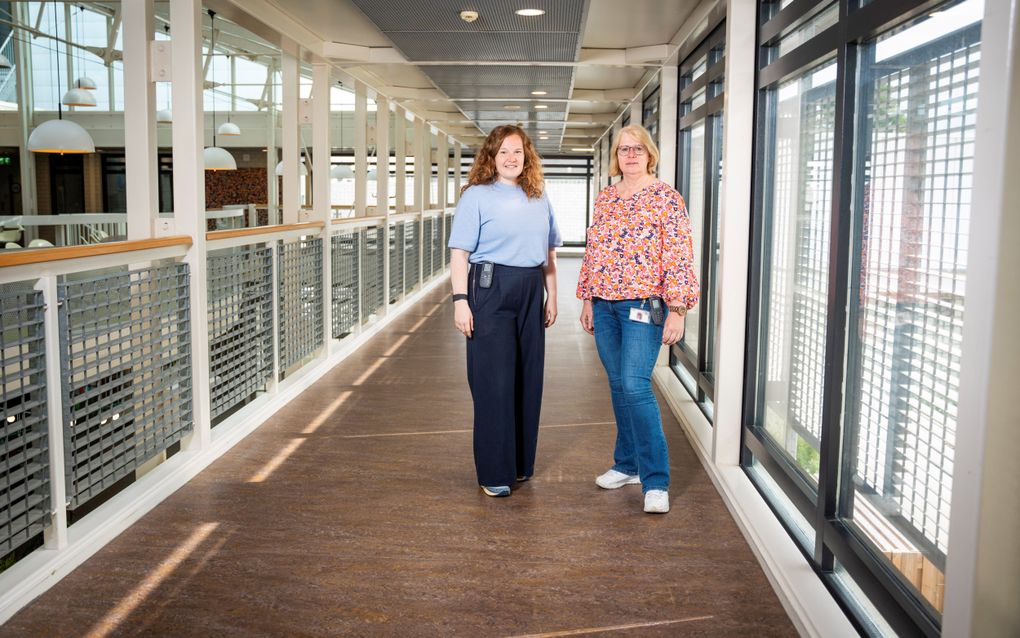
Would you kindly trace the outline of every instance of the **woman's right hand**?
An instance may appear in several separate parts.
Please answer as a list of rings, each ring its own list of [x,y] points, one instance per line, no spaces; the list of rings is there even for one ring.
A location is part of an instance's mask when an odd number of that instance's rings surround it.
[[[582,310],[580,317],[580,322],[584,330],[589,334],[594,335],[592,300],[584,300]]]
[[[455,309],[455,314],[454,321],[456,329],[470,339],[473,332],[473,314],[467,301],[465,300],[459,300],[454,303]]]

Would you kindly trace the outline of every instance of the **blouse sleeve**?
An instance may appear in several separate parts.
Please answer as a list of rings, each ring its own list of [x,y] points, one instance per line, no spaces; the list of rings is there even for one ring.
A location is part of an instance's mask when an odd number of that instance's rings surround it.
[[[671,303],[682,304],[690,310],[699,302],[700,288],[694,268],[694,255],[689,216],[683,199],[679,194],[674,192],[667,202],[662,228],[662,239],[663,297]]]
[[[592,298],[591,282],[591,246],[589,242],[584,255],[580,271],[576,292],[576,298],[584,300],[588,300]],[[593,222],[598,219],[601,211],[602,202],[604,201],[603,194],[600,192],[594,203],[593,210]]]

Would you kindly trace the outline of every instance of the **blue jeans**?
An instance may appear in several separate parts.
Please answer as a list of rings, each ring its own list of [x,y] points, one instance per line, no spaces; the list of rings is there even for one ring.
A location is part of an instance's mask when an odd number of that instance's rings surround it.
[[[594,299],[592,303],[595,339],[600,357],[608,376],[617,427],[617,435],[613,469],[631,475],[639,474],[643,492],[651,490],[667,490],[669,485],[669,464],[667,443],[662,429],[661,414],[651,386],[651,377],[660,348],[663,330],[662,326],[632,321],[629,317],[631,308],[639,308],[643,303],[639,300],[614,301]]]

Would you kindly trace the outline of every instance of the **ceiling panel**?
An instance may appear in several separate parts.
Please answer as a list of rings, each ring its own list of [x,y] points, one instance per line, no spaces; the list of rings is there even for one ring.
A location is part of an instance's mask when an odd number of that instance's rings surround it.
[[[437,85],[449,86],[464,85],[475,86],[487,85],[544,86],[548,85],[559,86],[568,86],[573,75],[573,67],[565,66],[503,66],[499,65],[483,66],[457,65],[437,65],[421,67]]]
[[[493,98],[520,99],[524,97],[531,99],[566,99],[569,94],[569,86],[565,84],[558,85],[542,84],[508,85],[456,85],[444,84],[444,91],[451,99],[458,100],[476,98]],[[530,91],[541,90],[547,93],[542,96],[532,96]]]
[[[383,31],[450,32],[458,33],[488,31],[520,32],[555,31],[579,33],[588,0],[476,0],[472,2],[461,0],[431,0],[424,2],[417,0],[351,0]],[[538,8],[547,11],[543,16],[527,17],[516,15],[515,11],[524,8]],[[465,9],[474,9],[480,14],[476,22],[468,23],[459,18],[459,12]]]
[[[462,33],[457,35],[414,32],[386,32],[398,49],[409,59],[415,61],[534,61],[567,62],[573,61],[577,54],[578,33]]]

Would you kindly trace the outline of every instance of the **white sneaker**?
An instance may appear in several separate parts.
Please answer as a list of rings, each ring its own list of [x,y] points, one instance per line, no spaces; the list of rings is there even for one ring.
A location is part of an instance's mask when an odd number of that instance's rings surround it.
[[[649,490],[645,495],[644,508],[644,512],[649,513],[668,513],[670,506],[668,492],[663,490]]]
[[[595,479],[595,483],[600,487],[604,489],[617,489],[626,485],[637,484],[641,483],[639,475],[631,475],[620,472],[613,469],[609,470]]]

